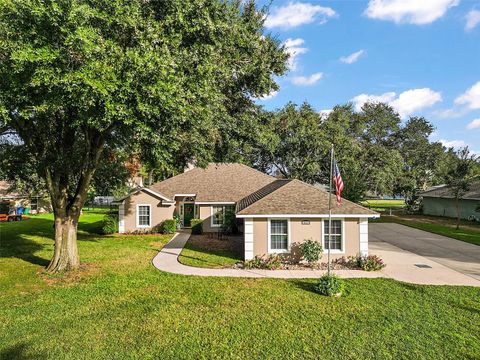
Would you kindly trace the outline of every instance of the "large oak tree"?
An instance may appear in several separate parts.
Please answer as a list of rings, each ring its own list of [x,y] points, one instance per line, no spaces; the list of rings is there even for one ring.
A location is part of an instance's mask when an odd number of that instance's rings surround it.
[[[103,158],[105,150],[140,152],[153,164],[178,166],[193,159],[201,164],[214,158],[219,143],[253,106],[252,99],[278,89],[272,77],[286,71],[287,55],[277,40],[263,33],[264,15],[251,2],[206,0],[0,0],[0,130],[19,141],[6,141],[11,150],[18,150],[19,158],[17,164],[6,171],[12,179],[25,160],[45,182],[54,209],[55,249],[48,271],[68,270],[79,266],[76,236],[77,224],[92,179]]]

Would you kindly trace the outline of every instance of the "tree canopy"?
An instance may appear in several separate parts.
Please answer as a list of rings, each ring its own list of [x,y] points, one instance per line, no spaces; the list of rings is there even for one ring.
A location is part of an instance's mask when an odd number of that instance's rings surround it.
[[[106,153],[124,152],[141,154],[145,163],[169,168],[181,166],[194,159],[201,165],[214,158],[218,144],[237,138],[234,128],[254,106],[252,99],[278,89],[273,77],[285,73],[288,56],[277,40],[263,32],[264,14],[256,9],[253,2],[205,0],[197,1],[178,0],[174,1],[32,0],[1,0],[0,5],[0,129],[19,138],[18,142],[7,141],[3,144],[6,152],[13,154],[21,149],[22,157],[17,159],[18,169],[26,164],[44,180],[52,201],[55,217],[55,255],[48,269],[54,271],[78,267],[79,261],[76,246],[76,224],[90,184]],[[12,177],[21,175],[21,171],[11,167],[6,172]]]

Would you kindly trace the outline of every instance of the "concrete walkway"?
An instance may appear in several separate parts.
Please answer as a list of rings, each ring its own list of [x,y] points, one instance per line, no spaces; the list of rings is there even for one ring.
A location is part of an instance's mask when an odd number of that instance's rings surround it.
[[[388,243],[402,249],[427,258],[443,265],[449,268],[470,276],[480,281],[480,246],[425,231],[394,223],[369,223],[370,243],[381,241]]]
[[[474,279],[429,260],[387,244],[379,247],[377,242],[375,248],[371,248],[371,253],[380,255],[388,265],[385,269],[375,272],[370,272],[355,270],[335,270],[334,273],[345,278],[389,278],[419,284],[435,284],[480,286],[480,281]],[[171,241],[164,246],[154,258],[152,262],[157,269],[167,272],[183,275],[225,277],[264,278],[280,278],[284,279],[301,278],[319,278],[327,271],[321,270],[265,270],[255,269],[251,270],[241,269],[211,269],[187,266],[178,262],[178,257],[190,236],[187,232],[175,233]],[[431,269],[420,269],[413,265],[417,263],[432,265]]]

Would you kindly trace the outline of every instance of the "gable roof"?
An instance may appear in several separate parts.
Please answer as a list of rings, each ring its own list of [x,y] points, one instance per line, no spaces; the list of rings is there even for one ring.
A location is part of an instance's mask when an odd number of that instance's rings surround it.
[[[196,194],[195,202],[237,202],[276,180],[275,178],[245,165],[237,163],[211,163],[205,168],[196,168],[160,182],[156,183],[148,188],[173,200],[175,194]]]
[[[248,215],[290,215],[294,214],[309,215],[325,215],[329,213],[328,205],[329,201],[329,193],[299,180],[289,180],[280,185],[279,183],[274,190],[274,184],[269,188],[273,188],[269,193],[266,188],[266,194],[256,201],[251,202],[245,207],[238,210],[237,215],[243,216]],[[337,206],[335,197],[332,194],[332,215],[343,215],[350,214],[354,215],[377,216],[378,213],[349,201],[342,198],[342,206]]]
[[[454,197],[450,189],[446,184],[442,186],[438,186],[423,192],[419,194],[424,197],[441,198],[454,198]],[[470,183],[470,187],[468,191],[460,199],[473,200],[480,200],[480,179],[475,179]]]

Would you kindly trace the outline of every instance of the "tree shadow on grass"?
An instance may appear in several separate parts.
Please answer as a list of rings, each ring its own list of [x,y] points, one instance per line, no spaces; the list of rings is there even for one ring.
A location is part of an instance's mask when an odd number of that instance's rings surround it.
[[[39,360],[45,359],[47,358],[46,354],[36,352],[34,353],[28,351],[28,345],[25,343],[20,343],[13,345],[4,349],[0,350],[0,360],[14,359],[19,360],[34,360],[32,359]]]
[[[290,280],[289,282],[299,289],[313,293],[317,295],[319,294],[314,290],[315,282],[316,281],[309,281],[300,279],[298,280]]]
[[[53,220],[49,219],[33,217],[24,221],[18,222],[2,223],[0,226],[0,258],[14,257],[39,266],[45,267],[49,264],[50,260],[45,258],[35,255],[46,248],[51,247],[53,252],[54,231],[53,224]],[[79,224],[78,241],[98,242],[98,234],[94,231],[100,230],[100,221],[92,223]]]

